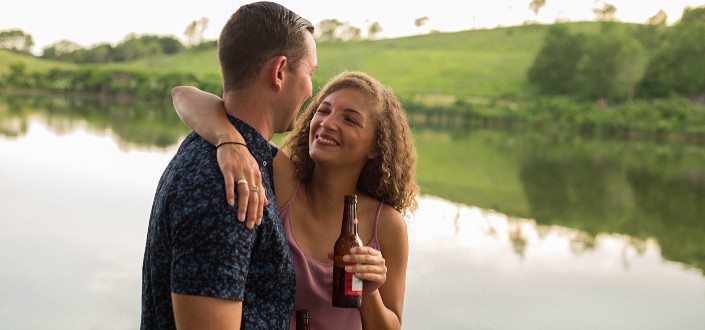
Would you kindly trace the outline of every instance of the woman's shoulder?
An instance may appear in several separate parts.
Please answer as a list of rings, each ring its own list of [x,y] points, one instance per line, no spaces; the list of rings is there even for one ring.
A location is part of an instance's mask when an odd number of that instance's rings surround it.
[[[406,232],[406,223],[403,216],[400,212],[390,205],[382,202],[369,196],[363,195],[364,201],[367,206],[373,214],[377,217],[377,213],[379,212],[377,224],[378,239],[382,238],[378,236],[387,236],[394,237]]]
[[[274,159],[274,165],[273,163],[274,171],[275,193],[277,203],[279,208],[283,206],[292,196],[298,184],[295,175],[295,168],[289,157],[280,149],[279,149]]]
[[[397,258],[404,258],[408,253],[408,240],[407,225],[403,216],[400,212],[390,205],[383,203],[381,208],[377,225],[377,240],[381,250],[386,257]]]
[[[406,233],[406,223],[404,218],[402,214],[397,210],[389,204],[383,203],[380,212],[378,228],[379,228],[380,234],[387,231],[391,232],[395,236],[402,232]]]

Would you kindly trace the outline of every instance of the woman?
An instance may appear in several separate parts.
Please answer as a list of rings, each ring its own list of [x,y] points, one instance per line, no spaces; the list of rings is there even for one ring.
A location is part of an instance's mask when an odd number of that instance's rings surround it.
[[[388,88],[364,73],[346,72],[332,79],[313,99],[283,143],[283,150],[274,158],[274,182],[277,204],[295,264],[297,284],[296,299],[291,318],[293,329],[296,309],[308,309],[313,329],[349,328],[354,329],[397,329],[401,328],[408,250],[408,239],[403,214],[416,206],[415,199],[418,189],[414,176],[416,157],[409,126],[401,104]],[[348,194],[358,195],[358,221],[359,235],[366,246],[352,249],[346,260],[357,264],[349,269],[364,281],[362,305],[359,309],[334,308],[331,303],[332,275],[331,251],[340,233],[344,197]],[[243,141],[226,118],[221,101],[217,96],[186,87],[177,87],[174,92],[174,103],[179,116],[200,135],[213,144],[226,138],[233,142]],[[219,161],[226,177],[235,178],[228,163],[234,160],[220,154],[243,146],[232,144],[219,147]]]

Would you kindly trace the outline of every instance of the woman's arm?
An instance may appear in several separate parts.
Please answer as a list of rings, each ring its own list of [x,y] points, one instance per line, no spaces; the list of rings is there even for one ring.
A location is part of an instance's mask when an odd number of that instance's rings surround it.
[[[204,139],[213,145],[217,145],[223,142],[237,142],[246,143],[241,134],[234,128],[228,119],[224,108],[222,99],[215,95],[191,86],[178,86],[172,89],[172,94],[173,104],[178,116],[185,124],[191,128]]]
[[[248,188],[251,184],[263,188],[261,176],[257,162],[246,147],[238,144],[227,144],[218,148],[217,155],[219,165],[225,181],[226,200],[230,205],[234,205],[236,188],[238,193],[238,211],[237,216],[239,221],[247,220],[247,227],[252,228],[255,224],[260,225],[264,206],[267,202],[264,191],[257,193],[251,193]],[[197,88],[188,86],[177,86],[172,91],[172,96],[174,107],[180,119],[208,142],[216,146],[224,142],[236,142],[245,143],[244,139],[228,119],[221,98],[213,94],[202,91]],[[236,180],[244,179],[249,183],[246,185],[236,185]]]
[[[366,281],[360,311],[364,329],[401,329],[406,273],[408,258],[408,239],[406,225],[400,213],[389,206],[385,205],[379,219],[378,238],[381,250],[385,252],[383,258],[380,252],[368,247],[355,248],[351,261],[359,263],[353,269],[357,276]]]

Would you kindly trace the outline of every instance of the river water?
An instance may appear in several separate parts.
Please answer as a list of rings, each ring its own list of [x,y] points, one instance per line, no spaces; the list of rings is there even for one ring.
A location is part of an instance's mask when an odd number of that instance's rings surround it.
[[[566,143],[540,143],[535,137],[488,131],[456,133],[430,129],[417,129],[421,191],[418,210],[408,218],[410,249],[403,329],[702,329],[705,324],[705,258],[703,196],[705,164],[702,147],[640,145],[633,142]],[[0,103],[0,325],[1,329],[135,329],[139,326],[141,269],[148,218],[157,181],[187,131],[169,112],[146,115],[121,116],[118,110],[85,110],[51,106],[21,107]]]

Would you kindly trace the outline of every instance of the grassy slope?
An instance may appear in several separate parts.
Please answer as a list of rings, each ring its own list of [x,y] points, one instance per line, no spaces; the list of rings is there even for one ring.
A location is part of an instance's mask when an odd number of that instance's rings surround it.
[[[139,60],[127,63],[115,64],[111,64],[113,67],[140,70],[152,70],[165,73],[172,72],[178,72],[193,73],[200,77],[209,76],[215,76],[220,77],[220,73],[216,49],[207,50],[192,52],[170,56],[159,57]]]
[[[361,70],[371,74],[392,87],[396,93],[403,96],[418,95],[434,95],[458,97],[480,96],[487,97],[495,97],[520,94],[525,86],[524,73],[532,61],[543,34],[544,27],[532,27],[469,31],[453,33],[436,34],[370,42],[335,44],[324,44],[319,47],[322,76],[329,76],[344,70]]]
[[[547,26],[543,25],[526,26],[423,35],[393,39],[370,41],[322,43],[318,45],[319,70],[315,78],[319,81],[326,81],[336,74],[346,70],[358,70],[367,72],[391,87],[399,96],[431,98],[452,101],[456,99],[518,97],[524,96],[527,89],[525,75],[542,43]],[[141,69],[191,72],[204,75],[219,75],[216,49],[161,58],[141,60],[117,66]],[[598,23],[570,23],[571,29],[577,31],[595,31]]]

